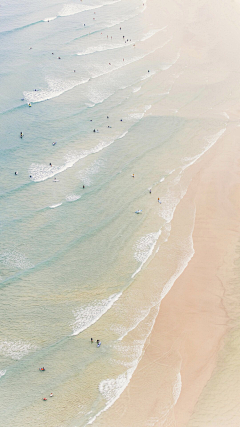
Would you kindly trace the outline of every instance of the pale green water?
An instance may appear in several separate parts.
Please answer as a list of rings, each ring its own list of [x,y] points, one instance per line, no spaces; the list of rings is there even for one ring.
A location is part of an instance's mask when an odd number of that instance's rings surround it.
[[[162,250],[171,230],[170,223],[176,206],[186,191],[187,183],[181,180],[183,170],[221,137],[226,118],[207,119],[201,118],[187,119],[171,112],[160,117],[150,113],[154,104],[171,96],[171,88],[176,78],[186,67],[179,60],[177,44],[172,59],[164,55],[160,64],[152,52],[169,41],[173,35],[169,29],[145,19],[146,5],[122,0],[103,5],[100,1],[70,4],[56,3],[2,4],[3,11],[0,54],[2,84],[0,101],[2,134],[0,163],[1,277],[0,381],[1,397],[0,419],[3,426],[84,426],[116,399],[127,385],[140,357],[146,338],[150,332],[157,313],[162,290],[181,264],[183,269],[192,254],[191,238],[192,223],[187,229],[174,256],[171,268],[162,268],[162,276],[157,288],[151,283],[145,290],[137,288],[137,278],[149,257]],[[90,337],[103,341],[100,348],[90,344]],[[52,391],[55,397],[43,403],[42,397],[48,396]],[[186,99],[180,94],[175,105]],[[140,46],[134,50],[132,44],[137,40]],[[197,91],[185,97],[195,99]],[[45,366],[46,372],[38,372],[40,366]],[[167,249],[170,257],[175,245]],[[86,5],[93,8],[81,11]]]

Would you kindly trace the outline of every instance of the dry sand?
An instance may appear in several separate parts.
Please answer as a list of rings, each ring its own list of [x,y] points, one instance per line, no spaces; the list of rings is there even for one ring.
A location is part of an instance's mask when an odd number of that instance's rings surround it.
[[[156,18],[161,15],[161,25],[168,16],[170,24],[175,32],[173,42],[169,44],[165,51],[170,56],[181,49],[181,56],[175,67],[177,77],[174,81],[170,96],[155,103],[148,114],[171,114],[177,106],[179,116],[191,118],[201,117],[212,119],[226,116],[226,131],[216,144],[183,173],[186,179],[192,179],[186,195],[178,205],[172,223],[171,235],[181,236],[181,229],[191,226],[192,216],[187,213],[195,211],[193,238],[194,255],[186,268],[161,303],[160,310],[153,329],[146,344],[143,356],[129,384],[120,397],[109,410],[100,415],[96,422],[96,426],[133,427],[182,427],[187,426],[195,409],[198,399],[212,376],[218,360],[219,352],[223,347],[231,327],[231,313],[225,303],[225,294],[233,269],[233,264],[240,228],[239,213],[240,201],[240,152],[238,118],[238,72],[240,65],[234,40],[240,37],[238,21],[240,14],[239,4],[235,1],[228,5],[214,1],[210,4],[204,1],[194,2],[171,2],[160,7],[154,1],[149,5],[155,13]],[[146,283],[156,281],[159,274],[161,260],[157,254],[143,271],[140,280]],[[161,74],[159,82],[153,80],[156,89],[162,84],[164,78]],[[175,381],[176,386],[173,393],[172,385]],[[216,426],[210,421],[208,426]],[[165,76],[172,72],[167,70]],[[201,424],[194,420],[196,426]]]
[[[235,129],[228,129],[220,141],[194,166],[194,177],[186,195],[177,208],[172,226],[173,233],[180,227],[184,226],[187,211],[192,203],[197,207],[193,235],[193,241],[195,253],[187,267],[166,296],[162,301],[159,313],[142,358],[127,388],[113,406],[99,418],[98,425],[131,427],[140,426],[186,426],[201,392],[211,376],[217,361],[219,351],[224,342],[223,338],[228,330],[228,315],[224,307],[224,287],[228,282],[227,274],[232,270],[224,267],[224,275],[219,273],[226,261],[232,263],[232,256],[239,236],[240,226],[238,211],[240,196],[240,177],[239,168],[240,148],[238,141],[239,130]],[[182,388],[176,405],[164,406],[165,401],[172,391],[171,385],[175,375],[179,380],[179,372],[181,376]],[[145,280],[152,280],[158,260],[156,255],[145,271]]]

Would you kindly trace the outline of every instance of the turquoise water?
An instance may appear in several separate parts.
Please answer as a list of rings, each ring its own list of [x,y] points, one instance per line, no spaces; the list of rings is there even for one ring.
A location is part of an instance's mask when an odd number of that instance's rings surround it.
[[[171,284],[170,280],[192,255],[190,228],[171,265],[161,265],[161,279],[157,286],[149,284],[144,289],[138,286],[138,276],[157,251],[165,251],[175,208],[186,192],[187,183],[181,181],[184,170],[217,141],[224,131],[224,120],[197,118],[188,119],[171,111],[159,117],[151,113],[152,106],[170,96],[173,83],[185,69],[177,46],[172,55],[160,52],[173,37],[167,21],[159,25],[148,12],[148,4],[137,1],[86,1],[76,3],[46,2],[2,3],[0,43],[1,79],[0,109],[1,113],[0,182],[1,271],[0,278],[1,308],[0,353],[1,425],[15,427],[30,425],[69,426],[85,426],[115,401],[127,385],[141,356],[145,341],[150,332],[158,311],[160,301]],[[90,342],[90,337],[103,341],[100,349]],[[53,391],[54,398],[43,401]],[[46,372],[38,372],[40,366],[45,366]]]

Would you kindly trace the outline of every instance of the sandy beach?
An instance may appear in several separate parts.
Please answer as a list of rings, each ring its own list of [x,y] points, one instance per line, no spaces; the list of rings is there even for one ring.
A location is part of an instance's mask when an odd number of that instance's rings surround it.
[[[34,424],[38,427],[181,427],[237,427],[240,419],[240,311],[239,307],[240,255],[240,153],[239,84],[240,62],[238,49],[240,12],[240,1],[225,2],[200,0],[130,0],[78,0],[24,4],[18,0],[13,4],[4,2],[0,49],[4,65],[0,71],[3,81],[0,103],[4,128],[0,150],[1,178],[1,284],[0,379],[1,395],[0,424],[8,427],[21,427]]]
[[[224,345],[224,340],[229,328],[229,319],[230,313],[226,312],[224,295],[231,276],[235,249],[238,239],[240,225],[238,211],[240,195],[239,178],[239,149],[237,129],[228,129],[218,144],[207,153],[204,158],[195,165],[194,177],[186,195],[177,208],[173,223],[173,229],[184,225],[186,212],[191,205],[195,205],[196,213],[193,234],[194,255],[186,268],[161,303],[159,314],[145,349],[144,355],[127,388],[112,408],[99,419],[99,425],[132,426],[141,425],[141,420],[148,418],[148,426],[187,426],[199,397],[210,378],[217,364],[219,351]],[[176,404],[166,408],[164,417],[164,396],[170,393],[168,381],[176,375]],[[144,280],[152,280],[156,275],[157,257],[148,265]]]

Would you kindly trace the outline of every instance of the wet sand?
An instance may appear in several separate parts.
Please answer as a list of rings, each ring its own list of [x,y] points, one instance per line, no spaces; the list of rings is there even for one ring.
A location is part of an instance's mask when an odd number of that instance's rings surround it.
[[[240,227],[238,211],[240,197],[239,174],[239,165],[240,151],[238,143],[238,129],[230,127],[217,144],[208,151],[202,159],[189,169],[186,174],[194,172],[192,181],[186,195],[177,207],[172,226],[173,235],[183,228],[188,220],[187,211],[194,206],[196,214],[193,235],[194,254],[187,267],[162,301],[159,313],[142,358],[127,388],[113,406],[99,418],[97,425],[129,426],[186,426],[201,393],[211,376],[216,365],[219,351],[224,343],[224,338],[230,328],[228,325],[229,317],[226,311],[224,301],[225,290],[232,272],[234,250],[237,244]],[[144,271],[144,280],[155,280],[157,276],[157,254]],[[169,398],[173,392],[175,394],[169,406]],[[173,391],[172,387],[175,378],[176,384]]]
[[[117,401],[95,421],[97,426],[134,427],[150,427],[218,426],[214,422],[218,405],[214,405],[215,394],[208,393],[209,402],[204,400],[205,408],[196,413],[196,407],[206,387],[217,374],[217,366],[220,354],[232,331],[232,319],[234,315],[231,311],[229,284],[233,274],[240,229],[239,211],[240,203],[240,155],[238,115],[239,111],[237,100],[239,90],[235,72],[240,66],[233,39],[240,34],[237,26],[233,24],[240,11],[238,3],[227,6],[200,2],[199,6],[189,4],[188,15],[184,16],[180,14],[178,22],[175,8],[170,16],[175,20],[181,46],[181,55],[176,67],[179,73],[171,91],[171,96],[154,104],[149,114],[173,114],[173,111],[187,118],[202,117],[211,119],[226,118],[226,130],[218,141],[193,165],[184,172],[183,178],[191,181],[187,193],[177,207],[172,224],[171,235],[181,237],[181,230],[194,226],[192,235],[194,254],[188,265],[163,300],[154,326],[146,344],[143,356],[128,386]],[[157,253],[143,272],[140,280],[146,284],[156,282],[161,272],[162,259]],[[211,418],[206,419],[206,409],[209,405],[212,409]],[[214,16],[216,26],[210,24]],[[182,77],[181,70],[185,70]]]

